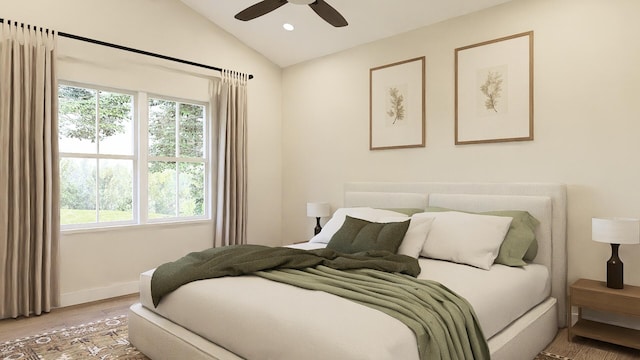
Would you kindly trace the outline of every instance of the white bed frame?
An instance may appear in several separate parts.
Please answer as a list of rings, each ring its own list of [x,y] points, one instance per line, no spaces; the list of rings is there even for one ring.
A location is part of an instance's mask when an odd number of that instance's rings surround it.
[[[533,262],[545,265],[551,270],[551,296],[488,340],[492,360],[532,359],[553,340],[559,328],[566,326],[567,271],[566,250],[566,188],[563,184],[517,183],[378,183],[359,182],[345,184],[344,206],[366,206],[386,208],[423,208],[427,206],[438,206],[470,211],[513,210],[542,211],[540,228],[548,233],[540,237],[538,254]],[[160,316],[139,304],[134,304],[129,311],[129,338],[132,344],[152,359],[236,360],[241,358],[219,346]],[[531,204],[540,200],[549,205],[542,209]]]

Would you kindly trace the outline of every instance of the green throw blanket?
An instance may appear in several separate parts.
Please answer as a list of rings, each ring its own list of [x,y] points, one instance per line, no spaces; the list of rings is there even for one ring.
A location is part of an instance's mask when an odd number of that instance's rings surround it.
[[[157,306],[163,296],[190,282],[204,279],[251,274],[258,271],[278,269],[301,269],[323,265],[336,269],[342,270],[368,268],[382,271],[403,273],[416,276],[421,272],[416,259],[407,256],[394,254],[384,251],[373,251],[356,254],[344,254],[328,249],[305,250],[283,247],[270,247],[258,245],[239,245],[207,249],[200,252],[193,252],[176,261],[163,264],[154,271],[151,283],[151,292],[154,305]]]
[[[164,295],[189,282],[202,279],[249,274],[307,289],[325,291],[379,310],[401,321],[415,333],[421,359],[490,359],[489,351],[475,314],[468,302],[437,282],[415,279],[420,270],[417,260],[411,257],[383,252],[371,252],[349,255],[326,249],[308,250],[285,248],[273,248],[256,245],[242,245],[210,249],[190,254],[176,261],[162,265],[155,270],[151,283],[152,298],[156,306]]]

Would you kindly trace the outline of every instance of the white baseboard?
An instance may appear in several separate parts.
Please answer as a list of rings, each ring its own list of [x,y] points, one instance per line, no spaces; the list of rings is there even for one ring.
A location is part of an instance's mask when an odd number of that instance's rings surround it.
[[[139,291],[139,281],[132,281],[134,282],[116,284],[111,286],[66,293],[60,294],[60,307],[65,307],[80,304],[116,297],[136,293]]]

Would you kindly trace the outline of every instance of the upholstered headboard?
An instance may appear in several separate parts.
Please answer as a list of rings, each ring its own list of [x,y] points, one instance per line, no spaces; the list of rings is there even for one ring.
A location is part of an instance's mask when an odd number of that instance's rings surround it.
[[[354,182],[345,184],[344,206],[366,206],[382,208],[425,208],[429,206],[443,207],[466,211],[514,210],[526,210],[539,220],[540,224],[536,230],[536,236],[539,248],[534,262],[548,266],[551,274],[551,295],[558,300],[558,326],[563,327],[566,323],[567,263],[566,248],[566,186],[562,184],[540,183],[386,183]]]

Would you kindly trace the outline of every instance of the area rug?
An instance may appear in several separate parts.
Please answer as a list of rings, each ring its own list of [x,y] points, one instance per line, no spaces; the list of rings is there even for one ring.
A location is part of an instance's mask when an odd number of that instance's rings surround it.
[[[121,316],[48,332],[11,341],[0,344],[0,360],[60,360],[93,359],[107,360],[111,359],[130,360],[150,360],[128,342],[127,316]]]
[[[128,342],[128,335],[127,316],[121,316],[48,332],[11,341],[0,344],[0,360],[63,360],[92,359],[109,360],[113,359],[124,360],[150,360]],[[565,357],[542,351],[534,360],[572,360]]]
[[[570,358],[554,354],[547,352],[543,351],[539,354],[538,354],[534,360],[571,360]]]

